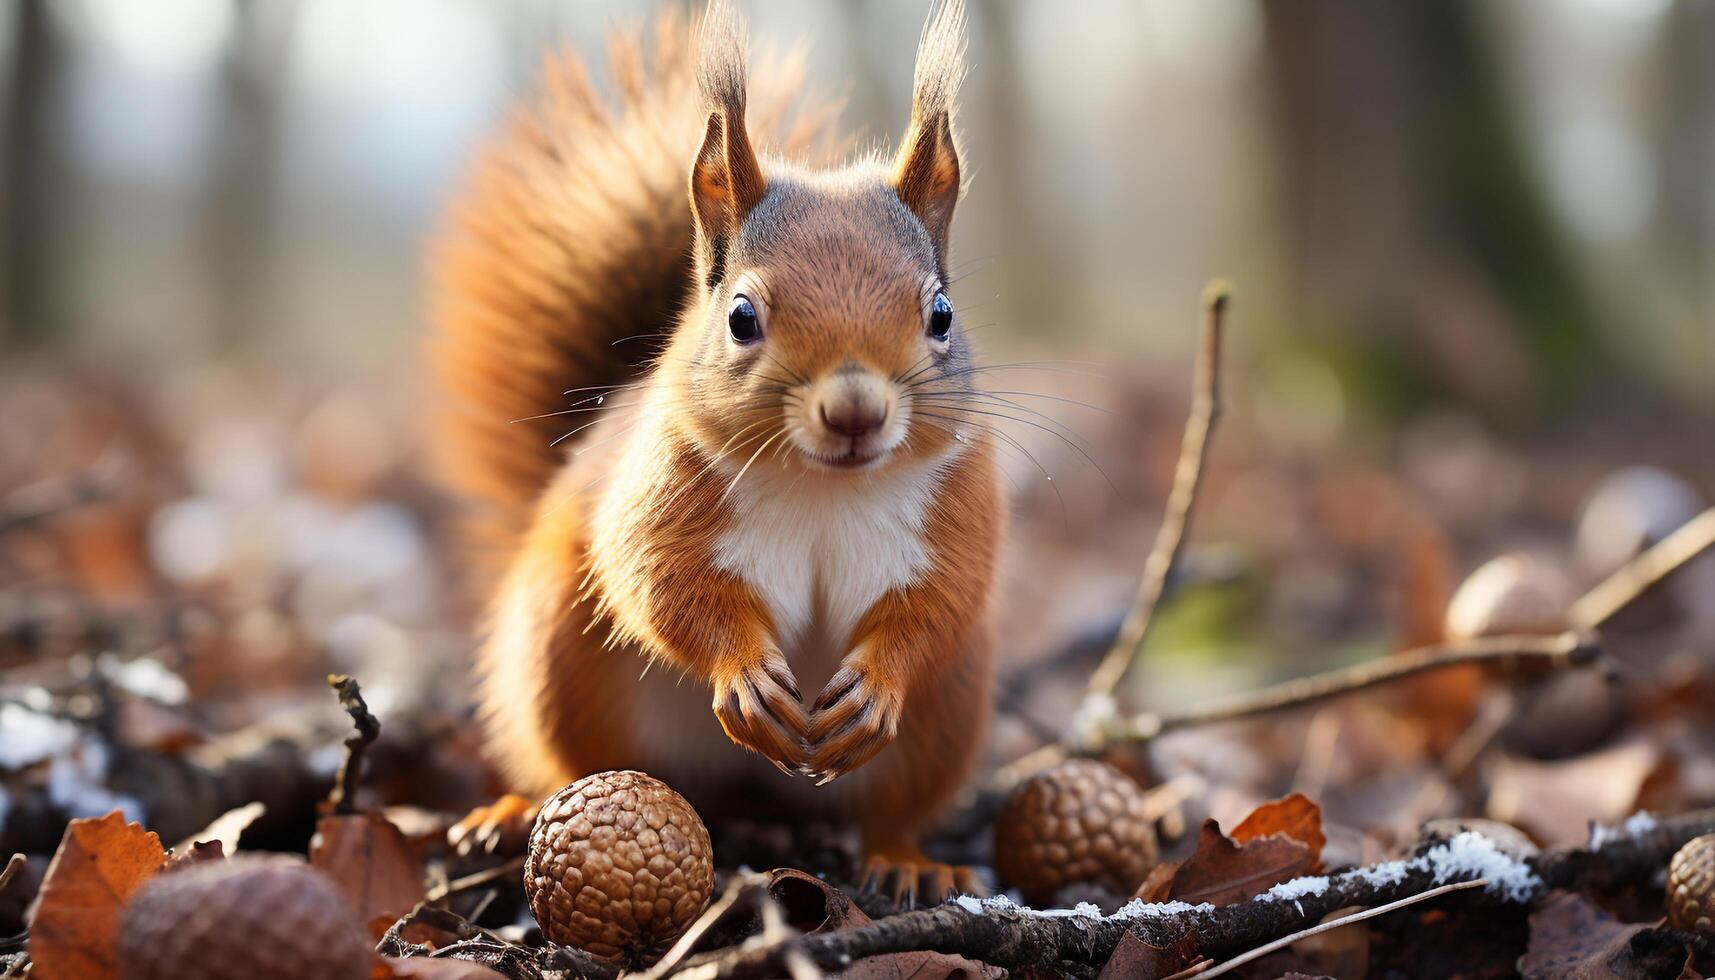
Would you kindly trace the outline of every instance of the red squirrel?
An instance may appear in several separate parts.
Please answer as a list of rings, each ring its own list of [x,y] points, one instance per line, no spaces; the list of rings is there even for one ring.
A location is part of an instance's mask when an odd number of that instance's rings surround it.
[[[974,355],[950,291],[948,242],[963,169],[952,119],[964,52],[962,2],[950,0],[931,13],[918,50],[910,124],[896,155],[867,154],[824,170],[797,161],[827,135],[836,108],[799,98],[803,62],[774,64],[750,85],[742,26],[726,0],[715,0],[695,31],[667,17],[651,38],[618,37],[609,56],[620,104],[606,105],[575,58],[549,59],[544,100],[522,111],[479,161],[437,265],[435,361],[446,410],[436,430],[456,485],[476,501],[485,551],[498,563],[479,660],[481,717],[493,760],[519,789],[544,794],[587,772],[636,767],[664,779],[701,808],[722,799],[780,800],[790,816],[852,820],[862,832],[867,880],[907,900],[979,889],[969,871],[926,860],[915,839],[976,765],[990,710],[990,598],[1004,513],[991,432],[979,419]],[[659,343],[650,360],[625,357],[639,335]]]

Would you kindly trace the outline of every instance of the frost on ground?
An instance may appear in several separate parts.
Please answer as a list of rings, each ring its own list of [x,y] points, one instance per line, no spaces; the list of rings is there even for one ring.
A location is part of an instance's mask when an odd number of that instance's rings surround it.
[[[1598,823],[1592,824],[1589,846],[1590,850],[1599,850],[1610,844],[1621,841],[1634,839],[1657,828],[1658,822],[1648,811],[1638,811],[1630,816],[1618,827],[1610,827]]]
[[[0,703],[0,769],[18,770],[67,752],[78,742],[80,732],[75,724],[20,704]]]
[[[1206,903],[1195,905],[1180,901],[1157,903],[1147,903],[1135,898],[1110,916],[1105,916],[1099,906],[1085,902],[1068,909],[1037,910],[1021,904],[1003,895],[986,898],[962,895],[952,900],[963,910],[974,915],[982,915],[992,911],[1047,918],[1066,918],[1070,917],[1116,921],[1126,921],[1138,918],[1164,917],[1189,912],[1213,911],[1216,906]]]
[[[1487,890],[1511,901],[1523,902],[1532,899],[1544,886],[1543,882],[1527,864],[1502,852],[1490,839],[1472,831],[1464,831],[1444,843],[1436,845],[1417,860],[1424,863],[1437,884],[1480,878],[1488,879]]]

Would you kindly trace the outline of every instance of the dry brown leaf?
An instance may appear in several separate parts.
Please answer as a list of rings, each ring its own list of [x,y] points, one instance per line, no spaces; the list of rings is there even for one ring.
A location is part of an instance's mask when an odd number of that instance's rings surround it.
[[[1523,980],[1651,980],[1655,978],[1698,978],[1691,968],[1689,948],[1648,924],[1623,924],[1580,895],[1556,891],[1530,917],[1530,938],[1526,953],[1516,963]]]
[[[839,931],[871,924],[870,918],[853,902],[848,894],[805,872],[790,868],[771,871],[767,888],[770,894],[779,904],[788,925],[802,933]]]
[[[332,878],[377,941],[395,921],[426,897],[422,865],[397,827],[378,814],[325,816],[319,820],[310,853],[310,864]]]
[[[1282,882],[1311,873],[1318,863],[1307,844],[1289,837],[1274,834],[1240,844],[1225,836],[1213,819],[1204,822],[1195,852],[1175,873],[1169,897],[1194,904],[1205,902],[1220,906],[1247,900]]]
[[[1611,748],[1560,762],[1544,762],[1509,756],[1498,756],[1490,766],[1491,786],[1487,817],[1521,827],[1545,846],[1578,846],[1587,840],[1590,820],[1614,824],[1635,811],[1643,784],[1660,762],[1662,751],[1641,734]]]
[[[1167,976],[1199,960],[1197,938],[1195,931],[1187,931],[1167,946],[1156,946],[1132,933],[1124,933],[1099,975],[1097,980],[1126,980],[1130,978]]]
[[[223,854],[235,854],[239,849],[239,839],[244,831],[265,813],[266,807],[262,802],[256,801],[228,811],[217,818],[202,830],[176,845],[173,850],[175,855],[187,852],[195,845],[216,844],[221,846]]]
[[[223,844],[218,840],[213,841],[197,841],[188,845],[182,845],[174,849],[169,858],[167,867],[169,871],[204,862],[224,860],[226,856]]]
[[[1294,792],[1285,797],[1259,806],[1229,834],[1233,840],[1242,844],[1260,838],[1278,834],[1297,840],[1309,848],[1313,856],[1319,861],[1326,839],[1323,832],[1320,807],[1302,794]]]
[[[1182,862],[1164,862],[1154,867],[1133,895],[1148,904],[1168,901],[1174,878],[1181,867]]]
[[[117,975],[117,938],[119,914],[127,898],[162,867],[167,857],[158,836],[136,823],[127,824],[119,810],[100,818],[71,820],[45,876],[31,923],[28,950],[33,964],[31,975],[39,980],[109,980]]]
[[[846,980],[1000,980],[1008,975],[1007,970],[951,954],[926,951],[881,954],[859,960],[841,972],[840,976]]]

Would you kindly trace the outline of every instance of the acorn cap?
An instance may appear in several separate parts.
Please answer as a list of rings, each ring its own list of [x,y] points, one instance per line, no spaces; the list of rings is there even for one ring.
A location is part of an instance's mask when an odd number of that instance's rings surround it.
[[[197,863],[153,877],[134,894],[122,913],[119,938],[120,974],[123,980],[298,980],[309,976],[329,980],[366,980],[375,960],[371,944],[334,882],[299,859],[280,855],[239,855],[229,859]]]
[[[1011,794],[997,822],[995,842],[997,872],[1008,886],[1017,888],[1031,905],[1043,906],[1051,903],[1062,888],[1076,884],[1097,884],[1121,895],[1130,895],[1157,862],[1159,853],[1155,829],[1145,813],[1145,794],[1136,782],[1112,766],[1092,760],[1074,758],[1027,780]]]
[[[530,907],[546,939],[635,967],[657,960],[692,923],[709,900],[713,885],[712,847],[707,829],[688,802],[663,782],[638,771],[612,771],[586,776],[562,789],[542,805],[531,834],[523,879]]]
[[[1676,929],[1715,935],[1715,833],[1692,839],[1678,851],[1670,862],[1666,895],[1669,921]]]
[[[1555,634],[1567,629],[1568,613],[1575,597],[1575,589],[1568,576],[1557,567],[1522,554],[1508,554],[1494,558],[1477,569],[1462,583],[1449,602],[1445,617],[1444,629],[1448,639],[1461,640],[1504,634]]]

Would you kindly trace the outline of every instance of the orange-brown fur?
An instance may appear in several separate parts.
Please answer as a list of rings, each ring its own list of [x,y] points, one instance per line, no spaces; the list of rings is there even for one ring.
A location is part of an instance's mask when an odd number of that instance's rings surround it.
[[[547,107],[522,117],[480,164],[440,267],[438,363],[450,409],[440,424],[455,484],[481,502],[480,538],[503,564],[480,662],[483,715],[495,761],[518,786],[541,793],[589,771],[634,766],[662,776],[708,813],[742,807],[752,787],[805,813],[848,817],[860,826],[872,856],[916,867],[915,831],[948,800],[975,763],[989,710],[989,602],[1002,514],[992,442],[972,411],[970,353],[962,332],[935,334],[936,293],[945,289],[948,233],[961,178],[951,119],[961,49],[959,4],[944,5],[924,35],[909,134],[895,162],[860,161],[831,172],[807,171],[754,151],[751,139],[773,132],[788,151],[817,143],[828,113],[815,108],[781,128],[793,72],[759,88],[749,85],[736,18],[719,2],[703,27],[696,75],[680,24],[663,19],[649,59],[634,39],[615,43],[621,111],[604,108],[573,59],[550,65]],[[553,440],[586,420],[582,413],[521,422],[601,393],[563,391],[637,380],[601,402],[600,419],[568,446]],[[649,365],[614,342],[640,333],[662,344]],[[740,302],[758,330],[742,340],[730,322]],[[955,883],[946,869],[924,866],[936,891]]]

